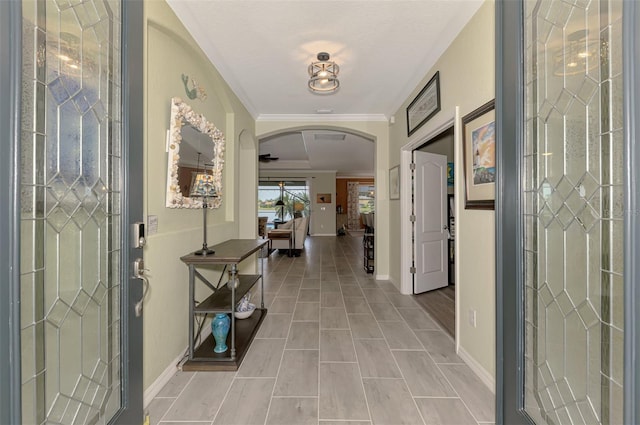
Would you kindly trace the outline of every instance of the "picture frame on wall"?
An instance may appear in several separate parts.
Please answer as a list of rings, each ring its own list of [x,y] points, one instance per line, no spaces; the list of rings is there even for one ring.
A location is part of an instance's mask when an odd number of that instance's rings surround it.
[[[409,105],[406,110],[407,120],[407,126],[408,136],[410,136],[416,131],[438,112],[439,112],[441,107],[440,96],[439,70],[435,74]]]
[[[465,209],[486,209],[491,210],[495,209],[496,156],[495,115],[495,100],[491,100],[462,118],[462,126],[464,167],[463,171],[465,191]]]
[[[389,170],[389,199],[394,200],[400,199],[400,185],[399,164]]]
[[[327,203],[331,203],[332,202],[332,198],[331,193],[318,193],[316,197],[316,203],[321,204]]]

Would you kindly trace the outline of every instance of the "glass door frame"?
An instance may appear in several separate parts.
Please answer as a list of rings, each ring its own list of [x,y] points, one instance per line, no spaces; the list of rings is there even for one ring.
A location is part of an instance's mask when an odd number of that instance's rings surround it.
[[[3,244],[0,254],[0,423],[21,423],[21,417],[20,266],[20,229],[19,218],[20,134],[22,83],[22,0],[0,1],[0,90],[5,96],[0,105],[0,220],[0,240]],[[130,222],[143,220],[143,87],[144,18],[142,1],[122,1],[123,94],[123,196],[123,224],[121,234],[123,248],[121,278],[124,286],[122,320],[122,408],[110,423],[143,423],[142,317],[135,318],[134,303],[142,296],[142,284],[131,276],[130,264],[134,257],[142,257],[142,250],[130,248]]]
[[[532,424],[523,407],[524,353],[523,263],[521,254],[523,249],[521,188],[524,103],[523,92],[523,1],[497,0],[496,5],[496,130],[497,134],[496,231],[496,424]],[[625,320],[624,325],[625,350],[624,357],[624,423],[640,423],[640,349],[640,237],[628,237],[640,234],[640,183],[640,145],[636,142],[640,137],[640,6],[633,0],[623,0],[623,14],[624,106],[624,189],[625,209],[624,222],[625,232],[624,251]]]
[[[20,137],[20,118],[22,64],[21,60],[22,38],[21,2],[17,0],[0,1],[0,93],[4,94],[4,101],[0,103],[0,181],[0,240],[4,242],[0,252],[0,423],[20,423],[21,403],[21,385],[20,372],[21,368],[19,278],[20,263],[19,254],[19,174],[20,154],[18,149]]]

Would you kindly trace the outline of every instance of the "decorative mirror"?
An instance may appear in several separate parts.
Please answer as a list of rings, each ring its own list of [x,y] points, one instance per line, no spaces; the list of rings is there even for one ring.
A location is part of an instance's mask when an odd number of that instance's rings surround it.
[[[166,208],[202,208],[204,198],[208,208],[219,208],[222,201],[222,173],[224,162],[224,153],[225,141],[223,133],[218,129],[202,115],[194,112],[191,107],[179,98],[171,98],[171,112],[168,157]],[[213,186],[216,195],[212,197],[190,196],[193,192],[196,176],[202,176],[203,172],[207,175],[207,179]]]

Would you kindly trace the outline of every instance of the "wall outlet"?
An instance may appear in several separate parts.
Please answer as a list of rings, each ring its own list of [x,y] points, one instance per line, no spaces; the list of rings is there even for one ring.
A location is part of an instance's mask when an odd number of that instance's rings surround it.
[[[476,310],[470,309],[468,312],[468,317],[469,325],[473,327],[474,328],[476,328],[477,323],[476,318]]]

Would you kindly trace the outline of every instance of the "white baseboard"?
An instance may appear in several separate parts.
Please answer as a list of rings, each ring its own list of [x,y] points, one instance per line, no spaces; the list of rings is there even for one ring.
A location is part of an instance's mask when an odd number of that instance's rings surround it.
[[[144,392],[143,404],[145,410],[156,396],[160,391],[169,381],[175,374],[178,370],[177,364],[183,357],[183,353],[181,353],[173,360],[169,364],[169,365],[160,375]]]
[[[322,233],[315,233],[310,236],[318,237],[317,236],[323,237],[328,236],[335,237],[336,235],[336,233],[330,233],[326,234]]]
[[[489,389],[495,396],[495,378],[469,354],[461,347],[458,347],[458,355],[480,379]]]
[[[390,275],[381,275],[379,274],[375,276],[375,280],[381,280],[390,281]]]
[[[177,364],[181,362],[188,347],[185,348],[175,359],[171,361],[167,367],[149,387],[144,392],[143,401],[144,409],[146,409],[151,402],[157,395],[160,391],[169,381],[182,366]],[[200,341],[204,341],[211,333],[211,327],[207,321],[200,334]]]

